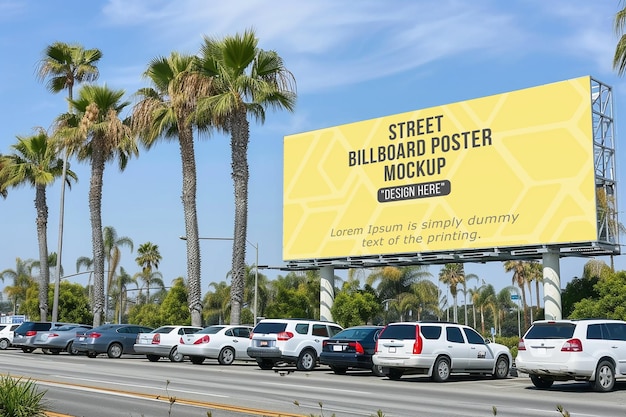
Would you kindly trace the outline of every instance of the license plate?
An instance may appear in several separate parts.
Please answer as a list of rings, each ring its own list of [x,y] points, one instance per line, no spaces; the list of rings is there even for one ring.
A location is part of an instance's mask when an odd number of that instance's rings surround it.
[[[343,346],[341,345],[333,345],[333,349],[331,350],[336,351],[343,351]]]
[[[83,336],[81,336],[77,339],[80,341],[84,341],[85,339],[85,337]]]
[[[150,341],[148,340],[140,340],[140,343],[143,344],[149,344]]]
[[[267,341],[260,341],[259,344],[260,347],[267,347],[269,346],[269,342]]]
[[[396,347],[389,347],[389,348],[388,352],[391,353],[396,353]]]

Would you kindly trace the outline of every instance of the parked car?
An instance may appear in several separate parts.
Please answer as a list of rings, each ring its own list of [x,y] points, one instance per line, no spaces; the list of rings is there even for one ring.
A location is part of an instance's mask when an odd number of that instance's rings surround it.
[[[32,353],[37,348],[32,343],[36,334],[41,331],[47,331],[54,327],[60,326],[68,323],[52,322],[39,322],[27,321],[19,325],[14,331],[14,336],[12,345],[21,349],[25,353]]]
[[[298,370],[310,371],[316,367],[322,348],[322,342],[328,338],[340,332],[343,328],[337,324],[329,322],[304,319],[263,319],[255,326],[251,338],[250,345],[247,350],[248,356],[255,359],[261,369],[271,369],[278,363],[295,363]]]
[[[179,362],[183,361],[184,357],[178,350],[178,345],[182,336],[195,333],[203,329],[202,327],[192,326],[166,325],[158,328],[148,333],[139,333],[136,338],[134,349],[135,353],[141,354],[145,354],[148,360],[152,362],[156,362],[162,357],[167,357],[173,362]]]
[[[330,366],[334,373],[339,374],[345,374],[348,369],[364,369],[371,370],[376,376],[384,376],[381,367],[373,364],[372,357],[375,351],[376,343],[383,326],[375,326],[357,326],[348,328],[343,330],[337,334],[323,341],[323,347],[320,356],[320,363]]]
[[[119,358],[124,354],[135,354],[134,345],[138,334],[150,332],[154,329],[149,327],[131,324],[106,324],[81,333],[77,334],[74,340],[73,345],[79,353],[86,353],[88,357],[93,358],[102,353],[106,353],[109,358]]]
[[[532,382],[536,387],[544,389],[552,386],[555,381],[565,381],[572,380],[589,382],[597,392],[605,392],[613,390],[616,379],[626,379],[626,322],[618,320],[594,319],[585,320],[560,320],[552,321],[544,320],[534,322],[519,342],[516,363],[517,370],[529,375]]]
[[[14,336],[14,330],[21,324],[0,324],[0,350],[5,350],[12,345],[13,340]]]
[[[179,353],[190,358],[190,361],[194,364],[201,364],[206,358],[213,359],[217,359],[220,364],[225,365],[231,365],[235,359],[250,360],[254,360],[247,353],[247,349],[250,344],[250,334],[253,327],[238,325],[215,325],[209,326],[194,334],[188,334],[180,337],[180,343],[178,347]]]
[[[55,327],[48,331],[37,332],[31,343],[34,348],[41,348],[44,353],[58,354],[62,351],[66,351],[72,355],[78,354],[78,352],[73,345],[74,339],[77,333],[86,331],[92,328],[92,326],[84,324],[67,324]]]
[[[426,374],[436,381],[441,382],[448,380],[452,373],[489,374],[496,378],[505,378],[509,375],[512,359],[509,349],[503,345],[487,341],[473,328],[455,323],[437,322],[400,322],[387,325],[380,334],[373,360],[374,364],[382,367],[383,373],[391,379],[400,379],[403,374]]]

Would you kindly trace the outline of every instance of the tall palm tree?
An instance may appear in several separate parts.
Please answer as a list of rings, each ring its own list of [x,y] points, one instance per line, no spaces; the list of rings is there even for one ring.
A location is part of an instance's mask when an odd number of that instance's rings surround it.
[[[468,326],[468,320],[467,299],[468,290],[467,285],[467,281],[474,279],[479,282],[479,277],[475,274],[464,274],[464,278],[461,283],[462,287],[462,291],[464,298],[464,324]]]
[[[37,75],[40,80],[48,79],[46,86],[53,93],[58,93],[64,90],[68,90],[69,111],[72,111],[71,101],[73,97],[73,89],[76,83],[96,81],[99,76],[99,71],[96,65],[102,56],[101,50],[95,49],[85,49],[81,45],[56,42],[46,47],[43,53],[43,57],[39,63],[37,71]],[[61,272],[65,191],[68,159],[73,149],[62,143],[63,157],[63,165],[61,191],[60,197],[59,226],[56,270],[57,274],[54,291],[52,320],[56,322],[58,315],[58,301]]]
[[[524,329],[526,329],[530,320],[528,313],[526,298],[525,287],[527,280],[527,269],[525,261],[510,260],[505,262],[504,261],[504,266],[505,272],[509,272],[513,271],[512,284],[517,285],[521,292],[522,300],[522,308],[524,312]]]
[[[40,129],[37,134],[27,137],[17,137],[18,143],[11,146],[15,153],[3,157],[3,167],[0,176],[3,180],[3,188],[10,187],[20,187],[24,185],[29,185],[35,188],[35,202],[37,233],[39,248],[39,305],[40,319],[43,321],[47,320],[48,310],[48,289],[50,282],[48,259],[47,233],[48,209],[46,198],[46,189],[56,178],[61,177],[63,169],[63,161],[57,156],[56,147],[44,130]],[[76,179],[76,175],[69,169],[68,174],[70,178]]]
[[[623,7],[616,13],[614,21],[614,29],[619,38],[614,55],[613,62],[613,69],[618,71],[618,75],[622,76],[626,70],[626,35],[624,30],[626,26],[626,2],[621,1]]]
[[[104,306],[105,322],[107,318],[109,307],[109,296],[112,291],[112,286],[114,282],[117,269],[120,263],[121,257],[121,252],[120,248],[124,246],[129,248],[131,253],[133,252],[134,246],[132,239],[128,237],[118,237],[116,230],[110,226],[103,227],[103,234],[104,254],[107,267],[107,278],[106,282]]]
[[[454,308],[453,309],[453,321],[458,323],[457,303],[458,289],[458,285],[462,285],[465,280],[465,276],[463,264],[459,263],[448,263],[440,270],[439,277],[440,281],[448,286],[453,299]]]
[[[65,117],[62,133],[64,137],[77,138],[82,138],[83,142],[78,151],[78,160],[87,161],[91,164],[91,172],[89,196],[90,218],[91,223],[94,267],[94,303],[93,307],[94,319],[94,326],[100,325],[103,317],[105,303],[104,284],[104,271],[105,251],[103,235],[101,205],[102,207],[102,190],[104,171],[106,163],[114,159],[118,160],[120,170],[124,170],[130,157],[138,155],[137,145],[131,134],[130,128],[126,122],[120,118],[120,113],[129,103],[121,100],[124,94],[124,90],[112,90],[105,86],[98,86],[86,85],[79,92],[79,97],[71,102],[77,116],[70,114]]]
[[[197,197],[196,186],[197,180],[193,131],[194,127],[202,132],[208,129],[209,124],[201,124],[194,116],[198,98],[210,94],[211,90],[210,80],[194,71],[196,57],[189,55],[182,55],[174,52],[168,57],[157,57],[150,62],[143,76],[151,81],[152,87],[140,89],[137,93],[140,99],[133,109],[132,122],[133,130],[137,132],[142,142],[148,149],[161,139],[178,141],[182,165],[182,199],[185,227],[187,262],[188,306],[191,316],[191,325],[202,326],[202,296],[200,270],[199,236],[196,203]]]
[[[261,123],[265,121],[266,109],[284,109],[294,111],[296,97],[295,78],[286,68],[282,59],[275,51],[265,51],[258,48],[258,40],[253,30],[246,30],[242,35],[228,36],[223,39],[213,39],[205,37],[200,53],[200,71],[212,80],[214,90],[210,96],[201,100],[199,104],[199,112],[211,120],[213,124],[231,136],[231,161],[235,200],[234,233],[233,242],[232,265],[233,276],[231,288],[231,324],[239,324],[244,292],[245,270],[245,256],[247,237],[249,171],[247,154],[250,137],[248,115]]]
[[[150,294],[150,289],[153,285],[157,285],[160,290],[164,290],[165,286],[162,273],[159,271],[152,271],[145,269],[142,271],[137,273],[133,276],[133,280],[137,281],[141,280],[144,283],[141,288],[145,286],[146,290],[146,302],[148,305],[151,301]]]
[[[93,267],[94,263],[93,258],[82,256],[76,259],[76,273],[80,272],[81,267],[84,267],[86,269],[85,273],[89,273],[89,276],[87,286],[87,292],[90,305],[94,306],[93,305],[93,294],[92,285]]]

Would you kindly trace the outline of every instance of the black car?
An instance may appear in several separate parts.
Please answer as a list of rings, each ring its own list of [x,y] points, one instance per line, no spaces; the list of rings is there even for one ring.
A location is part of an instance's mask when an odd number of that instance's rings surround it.
[[[364,369],[371,370],[376,376],[384,376],[380,367],[374,365],[372,361],[372,356],[375,351],[376,342],[383,326],[364,325],[347,328],[326,340],[323,341],[323,348],[320,357],[320,363],[330,366],[334,373],[339,374],[345,374],[348,369]]]

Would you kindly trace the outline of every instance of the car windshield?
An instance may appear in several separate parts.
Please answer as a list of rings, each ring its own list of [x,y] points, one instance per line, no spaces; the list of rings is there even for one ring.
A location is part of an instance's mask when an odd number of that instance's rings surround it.
[[[209,326],[193,334],[215,334],[225,327],[226,326]]]
[[[412,324],[402,324],[400,325],[390,325],[385,328],[381,334],[379,338],[400,340],[411,339],[416,339],[416,326]]]
[[[265,334],[275,334],[283,332],[287,328],[287,323],[275,322],[262,322],[257,324],[257,326],[253,329],[254,333]]]
[[[528,331],[524,337],[524,339],[567,339],[572,338],[576,325],[575,323],[564,323],[549,322],[545,323],[535,323]]]
[[[78,327],[82,327],[78,325],[61,325],[50,330],[59,331],[69,331]]]
[[[162,326],[152,331],[151,333],[170,333],[173,329],[174,331],[174,327],[170,326]]]
[[[350,328],[342,331],[331,338],[336,339],[345,339],[358,340],[362,340],[366,338],[379,329],[377,328]]]

